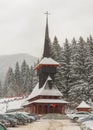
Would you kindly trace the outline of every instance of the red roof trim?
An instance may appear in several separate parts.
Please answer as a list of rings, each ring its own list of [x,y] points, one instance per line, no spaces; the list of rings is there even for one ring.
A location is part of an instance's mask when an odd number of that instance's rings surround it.
[[[58,64],[40,64],[34,68],[36,69],[34,70],[37,70],[41,68],[43,66],[51,66],[56,67],[60,65]]]

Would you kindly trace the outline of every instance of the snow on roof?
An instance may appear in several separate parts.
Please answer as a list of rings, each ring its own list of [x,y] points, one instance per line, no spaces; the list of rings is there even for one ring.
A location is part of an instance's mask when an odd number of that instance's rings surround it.
[[[36,69],[40,68],[42,65],[52,65],[59,66],[59,63],[54,60],[51,58],[44,57],[41,61],[35,68]]]
[[[87,102],[82,101],[77,108],[92,108],[87,104],[85,103]]]
[[[47,84],[47,81],[51,79],[51,78],[49,75],[45,83],[42,88],[39,88],[39,83],[37,83],[37,84],[30,95],[28,96],[28,100],[35,97],[39,95],[43,95],[44,97],[44,95],[53,96],[62,96],[62,94],[55,85],[52,87],[52,89],[49,88]]]
[[[28,103],[24,104],[24,106],[34,103],[60,103],[67,104],[68,102],[61,99],[37,99],[37,100],[30,102],[26,102]]]
[[[39,83],[37,83],[37,84],[34,88],[30,95],[29,95],[27,99],[30,100],[28,99],[34,98],[34,97],[39,95],[40,93],[41,90],[42,92],[42,88],[39,89]]]
[[[39,64],[55,64],[59,65],[59,63],[54,60],[53,59],[49,57],[50,58],[44,57]]]

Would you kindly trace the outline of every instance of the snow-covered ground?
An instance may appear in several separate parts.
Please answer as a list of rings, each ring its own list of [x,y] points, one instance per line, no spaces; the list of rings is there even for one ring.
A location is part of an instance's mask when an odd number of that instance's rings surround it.
[[[55,120],[51,119],[53,120],[41,120],[34,122],[34,123],[23,126],[19,126],[18,128],[9,128],[9,130],[80,130],[80,128],[77,123],[74,123],[67,119],[68,120]]]
[[[26,99],[27,98],[17,97],[13,97],[11,98],[4,98],[0,99],[0,113],[5,113],[8,109],[8,111],[11,110],[16,110],[24,108],[22,106],[24,103]]]

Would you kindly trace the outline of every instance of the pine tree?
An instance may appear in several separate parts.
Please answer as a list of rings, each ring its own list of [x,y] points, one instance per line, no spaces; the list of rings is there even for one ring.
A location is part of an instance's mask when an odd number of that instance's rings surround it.
[[[57,59],[57,53],[56,46],[58,46],[58,41],[56,35],[54,38],[53,44],[51,44],[51,52],[50,50],[51,54],[51,58],[55,59],[56,61]]]
[[[56,36],[54,38],[53,44],[51,46],[51,57],[58,62],[60,62],[60,58],[62,51],[62,49],[58,42],[58,40]]]
[[[14,72],[16,84],[17,88],[16,87],[17,91],[17,95],[21,95],[22,93],[22,79],[20,70],[19,65],[19,63],[17,61],[15,68],[15,74]]]
[[[31,66],[30,70],[32,82],[32,86],[31,90],[33,90],[33,89],[36,85],[38,81],[39,83],[38,74],[37,76],[37,72],[34,68],[38,65],[36,64],[39,64],[40,61],[38,59],[37,63],[34,64],[34,66]]]
[[[30,72],[29,66],[27,65],[26,80],[26,86],[24,87],[26,95],[27,94],[28,95],[31,91],[30,90],[32,87],[32,81],[31,77],[32,79]]]
[[[27,65],[25,60],[24,60],[21,66],[21,70],[22,82],[22,93],[25,94],[26,94],[26,91],[27,87],[26,89],[27,79]]]
[[[71,58],[70,65],[71,63],[70,72],[70,82],[69,87],[70,85],[69,95],[69,99],[72,100],[73,100],[77,97],[78,93],[77,89],[78,89],[77,85],[79,81],[79,77],[80,75],[78,73],[78,67],[79,65],[77,61],[79,60],[77,60],[79,55],[78,52],[78,46],[76,41],[75,38],[73,38],[71,46]]]
[[[88,46],[85,41],[84,41],[82,37],[80,37],[79,42],[77,45],[73,44],[75,45],[73,50],[72,48],[71,64],[72,68],[71,66],[71,83],[70,96],[71,100],[73,100],[79,102],[83,100],[86,100],[88,97],[88,92],[87,94],[89,85],[88,82],[88,74],[89,68],[88,68],[90,65],[90,60],[88,59],[89,55],[89,51]]]
[[[17,94],[16,83],[14,74],[12,68],[9,67],[9,69],[6,76],[5,85],[4,92],[6,96],[15,96]]]
[[[68,98],[69,94],[70,86],[69,87],[70,79],[70,70],[71,64],[70,66],[71,54],[71,47],[67,39],[66,38],[64,45],[64,49],[62,54],[61,63],[61,69],[62,73],[61,71],[62,76],[62,80],[59,81],[62,81],[62,92],[65,98]]]
[[[86,65],[86,70],[88,83],[88,87],[87,94],[89,98],[90,100],[90,98],[93,99],[92,96],[93,98],[93,49],[92,51],[93,47],[93,41],[91,35],[89,40],[89,38],[87,38],[87,52]]]
[[[89,43],[90,53],[93,58],[93,39],[91,35],[90,36],[87,40],[88,45]]]
[[[35,73],[35,71],[33,67],[34,66],[31,66],[30,71],[30,76],[31,82],[30,91],[31,93],[36,84],[35,81],[35,76],[36,78]]]
[[[57,69],[57,72],[55,76],[55,83],[58,88],[58,89],[62,90],[62,84],[61,82],[62,78],[61,80],[62,75],[61,72],[62,72],[60,68],[61,65],[60,61],[61,63],[62,53],[62,49],[58,42],[58,40],[56,36],[54,38],[53,44],[51,46],[51,57],[60,64],[60,65]]]

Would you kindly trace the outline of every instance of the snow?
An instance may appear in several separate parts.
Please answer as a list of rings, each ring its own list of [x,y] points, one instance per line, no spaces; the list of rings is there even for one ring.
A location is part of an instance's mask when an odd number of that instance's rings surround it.
[[[7,110],[8,110],[21,109],[23,104],[25,101],[25,99],[20,99],[22,100],[16,100],[9,102],[8,101],[8,105]]]
[[[51,65],[55,64],[53,65],[59,65],[59,63],[54,60],[53,59],[49,57],[50,58],[44,57],[39,64],[53,64]]]
[[[85,103],[87,102],[82,101],[77,108],[92,108],[87,104]]]
[[[0,103],[0,112],[1,114],[6,112],[6,103]]]
[[[59,66],[59,63],[57,62],[51,58],[44,57],[41,61],[35,68],[36,69],[42,66],[43,65],[52,65]]]
[[[92,121],[88,123],[87,123],[86,127],[91,130],[93,130],[93,121]]]
[[[40,120],[38,121],[37,121],[33,123],[29,124],[25,126],[22,126],[18,128],[9,128],[9,130],[80,130],[80,127],[76,124],[78,123],[73,123],[69,120]]]
[[[0,113],[4,113],[8,110],[16,110],[14,109],[18,110],[16,109],[21,109],[23,104],[24,104],[24,103],[26,99],[24,98],[22,99],[18,98],[20,99],[16,98],[18,99],[13,98],[9,99],[11,98],[4,98],[0,99],[0,101],[3,101],[1,102],[0,103]]]

